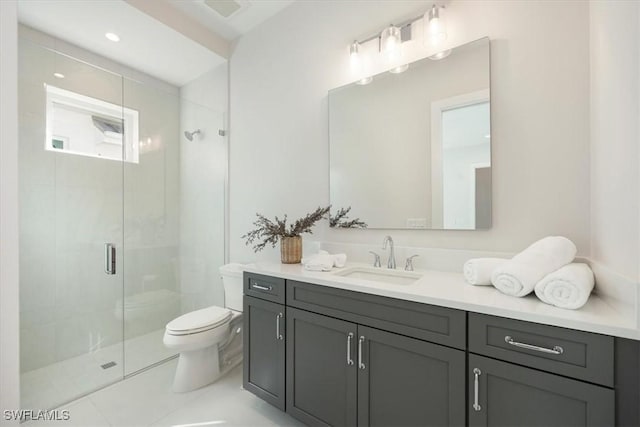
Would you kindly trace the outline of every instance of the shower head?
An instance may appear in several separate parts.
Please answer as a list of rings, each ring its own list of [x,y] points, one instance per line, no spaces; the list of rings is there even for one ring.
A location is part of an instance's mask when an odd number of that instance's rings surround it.
[[[193,137],[201,133],[200,129],[198,129],[196,130],[191,132],[187,131],[184,132],[185,137],[190,141],[193,141]]]

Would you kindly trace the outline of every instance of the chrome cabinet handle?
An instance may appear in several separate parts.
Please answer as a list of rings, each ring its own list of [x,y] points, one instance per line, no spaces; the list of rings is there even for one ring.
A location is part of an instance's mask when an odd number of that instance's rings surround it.
[[[260,285],[256,283],[253,283],[251,286],[252,288],[265,291],[270,291],[272,290],[272,286],[266,286]]]
[[[363,370],[367,368],[366,367],[363,361],[363,344],[365,340],[365,336],[360,336],[358,342],[358,365],[359,369]]]
[[[479,404],[479,377],[481,374],[481,370],[477,368],[473,368],[474,378],[474,399],[473,408],[476,412],[481,410],[481,406]]]
[[[552,349],[538,346],[519,342],[513,340],[512,336],[505,336],[504,340],[507,344],[526,349],[545,353],[550,354],[559,355],[563,354],[564,350],[561,346],[554,346]]]
[[[283,336],[280,332],[281,328],[280,327],[280,319],[283,318],[283,313],[278,313],[278,315],[276,317],[276,339],[279,340],[283,340]]]
[[[111,243],[104,243],[105,255],[105,265],[104,269],[106,274],[111,275],[116,274],[116,251],[115,246]]]
[[[352,341],[354,334],[350,332],[347,336],[347,365],[350,366],[354,365],[354,361],[353,361],[351,353]]]

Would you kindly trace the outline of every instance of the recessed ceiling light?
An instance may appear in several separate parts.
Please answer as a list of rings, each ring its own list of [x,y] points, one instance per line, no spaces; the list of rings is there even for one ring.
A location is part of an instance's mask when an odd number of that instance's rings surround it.
[[[116,34],[111,32],[107,32],[106,34],[105,32],[105,37],[109,40],[114,42],[118,42],[120,41],[120,37]]]
[[[59,79],[61,79],[65,78],[65,75],[61,73],[57,72],[53,74],[53,76]]]

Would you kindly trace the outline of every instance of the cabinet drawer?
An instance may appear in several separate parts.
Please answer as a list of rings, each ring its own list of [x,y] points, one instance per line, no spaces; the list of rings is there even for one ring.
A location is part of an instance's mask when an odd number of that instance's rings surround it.
[[[538,369],[611,387],[614,385],[614,337],[515,320],[473,313],[469,313],[469,351],[475,353],[516,363]]]
[[[425,304],[401,300],[363,293],[292,281],[287,281],[287,305],[306,310],[330,316],[419,339],[465,350],[466,339],[466,312]]]
[[[244,272],[244,294],[247,295],[281,304],[285,303],[285,279]]]

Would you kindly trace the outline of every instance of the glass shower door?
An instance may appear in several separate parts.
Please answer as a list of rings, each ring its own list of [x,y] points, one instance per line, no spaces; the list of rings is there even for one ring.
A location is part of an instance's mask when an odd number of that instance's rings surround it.
[[[135,132],[137,113],[122,106],[123,78],[22,38],[19,47],[19,139],[20,269],[21,402],[24,409],[51,408],[123,378],[123,314],[121,302],[123,298],[123,163],[136,161]]]

